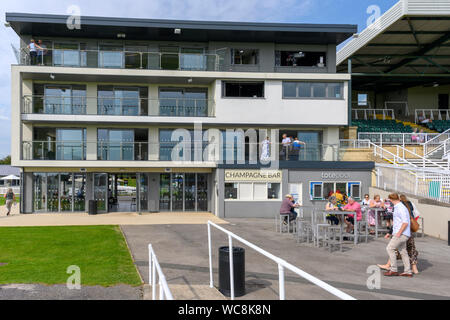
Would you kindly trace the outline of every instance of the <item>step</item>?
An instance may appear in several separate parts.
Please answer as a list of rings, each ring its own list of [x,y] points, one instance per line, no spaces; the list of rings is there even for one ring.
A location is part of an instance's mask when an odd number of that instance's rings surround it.
[[[210,288],[209,285],[196,285],[186,284],[180,285],[170,284],[169,288],[175,300],[229,300],[225,296],[220,293],[216,288]],[[150,285],[146,284],[144,287],[144,300],[152,300],[152,289]],[[159,297],[159,285],[156,285],[156,294],[157,300]]]

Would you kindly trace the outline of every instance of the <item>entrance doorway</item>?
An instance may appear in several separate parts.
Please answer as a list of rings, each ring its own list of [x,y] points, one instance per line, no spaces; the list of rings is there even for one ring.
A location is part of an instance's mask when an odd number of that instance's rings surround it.
[[[160,192],[159,203],[160,211],[208,211],[208,174],[194,173],[165,173],[160,175]]]
[[[94,173],[94,198],[97,202],[97,208],[98,212],[133,212],[148,211],[148,177],[146,173]]]

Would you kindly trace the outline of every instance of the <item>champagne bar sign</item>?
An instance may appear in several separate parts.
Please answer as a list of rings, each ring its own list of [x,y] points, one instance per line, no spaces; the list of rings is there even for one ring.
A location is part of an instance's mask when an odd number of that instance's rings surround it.
[[[272,171],[274,170],[225,170],[225,182],[237,182],[241,181],[254,182],[282,182],[282,171],[278,170]]]

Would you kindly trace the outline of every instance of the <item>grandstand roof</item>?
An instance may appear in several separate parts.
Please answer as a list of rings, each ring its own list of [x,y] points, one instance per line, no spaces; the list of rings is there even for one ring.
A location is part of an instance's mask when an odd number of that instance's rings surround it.
[[[352,60],[352,69],[353,89],[370,89],[376,87],[378,91],[383,88],[398,89],[422,85],[428,86],[450,84],[450,0],[401,0],[372,24],[346,44],[337,54],[337,72],[348,72],[348,59]]]

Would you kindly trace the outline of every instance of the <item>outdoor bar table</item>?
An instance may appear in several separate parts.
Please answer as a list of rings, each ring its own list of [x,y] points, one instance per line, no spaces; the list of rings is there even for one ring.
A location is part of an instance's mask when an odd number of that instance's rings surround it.
[[[320,212],[323,213],[342,216],[342,219],[340,219],[340,236],[342,240],[342,238],[344,233],[343,231],[343,227],[345,215],[353,214],[354,218],[354,224],[353,229],[354,227],[354,234],[353,232],[354,238],[354,244],[356,245],[358,242],[358,234],[357,229],[358,231],[358,225],[357,216],[356,212],[350,211],[333,210],[327,211],[328,210],[324,210]]]

